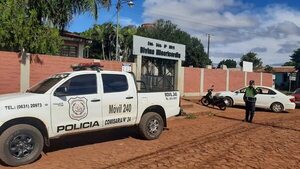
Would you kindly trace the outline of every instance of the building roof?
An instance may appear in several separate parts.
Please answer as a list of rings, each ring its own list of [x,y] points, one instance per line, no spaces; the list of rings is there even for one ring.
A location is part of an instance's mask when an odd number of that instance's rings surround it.
[[[141,27],[146,28],[153,28],[154,27],[154,23],[145,23],[141,25]]]
[[[79,35],[78,34],[66,31],[63,31],[61,34],[62,37],[67,37],[77,39],[88,40],[92,40],[90,39],[86,38]]]
[[[273,72],[276,73],[288,73],[297,72],[297,71],[294,66],[282,66],[278,67],[273,67]]]

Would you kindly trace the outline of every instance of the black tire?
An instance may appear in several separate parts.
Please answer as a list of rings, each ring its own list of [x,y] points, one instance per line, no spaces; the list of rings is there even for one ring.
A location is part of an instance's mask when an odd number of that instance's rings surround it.
[[[24,124],[18,124],[7,129],[3,132],[0,138],[0,157],[2,161],[6,164],[10,166],[18,166],[28,164],[34,162],[40,156],[44,146],[44,142],[43,137],[40,131],[36,128],[30,125]]]
[[[229,97],[225,97],[224,99],[224,103],[225,102],[227,107],[232,107],[233,105],[233,99]]]
[[[271,110],[274,112],[282,112],[284,109],[283,105],[281,103],[277,102],[273,103],[271,106]]]
[[[202,105],[207,106],[209,105],[209,102],[206,97],[202,97],[201,101]]]
[[[222,104],[218,107],[222,110],[225,111],[226,109],[226,104],[224,103],[225,104]]]
[[[161,134],[163,130],[164,124],[164,122],[162,118],[158,113],[153,112],[149,112],[143,115],[138,127],[139,127],[139,130],[140,134],[144,139],[151,140],[157,139]]]

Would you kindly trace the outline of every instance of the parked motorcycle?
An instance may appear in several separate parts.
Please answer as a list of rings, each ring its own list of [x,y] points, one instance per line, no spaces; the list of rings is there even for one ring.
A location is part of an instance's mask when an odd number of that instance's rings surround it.
[[[227,108],[224,97],[214,96],[212,96],[213,88],[215,86],[211,86],[213,87],[209,89],[208,90],[207,94],[203,97],[202,97],[201,101],[202,105],[207,106],[212,105],[213,107],[216,106],[220,108],[222,110],[226,110],[226,106]]]

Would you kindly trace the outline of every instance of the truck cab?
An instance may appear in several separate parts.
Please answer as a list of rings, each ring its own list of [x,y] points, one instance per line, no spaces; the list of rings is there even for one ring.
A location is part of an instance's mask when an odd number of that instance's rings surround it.
[[[162,132],[163,128],[167,126],[167,118],[178,115],[180,110],[179,103],[180,96],[178,91],[150,92],[151,91],[138,92],[135,78],[131,73],[112,71],[105,71],[86,70],[79,71],[59,73],[49,77],[31,88],[25,93],[20,93],[0,95],[0,157],[7,165],[16,166],[27,164],[36,160],[40,154],[44,145],[50,146],[50,140],[65,135],[117,127],[136,126],[144,139],[157,139]]]

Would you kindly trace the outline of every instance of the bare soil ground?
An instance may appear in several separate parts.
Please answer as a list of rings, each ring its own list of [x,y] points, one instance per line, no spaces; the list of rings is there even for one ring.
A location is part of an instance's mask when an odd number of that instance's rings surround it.
[[[189,114],[185,117],[177,117],[171,118],[168,122],[169,130],[165,130],[158,140],[149,141],[141,140],[136,131],[132,128],[110,130],[65,137],[51,141],[52,146],[35,163],[17,168],[20,169],[93,169],[110,168],[114,169],[125,168],[131,169],[140,168],[222,168],[299,168],[300,164],[300,110],[295,110],[283,113],[273,113],[268,111],[262,110],[257,111],[253,123],[241,122],[244,117],[244,112],[243,108],[229,108],[225,111],[201,106],[197,104],[192,104],[185,101],[182,103],[186,105],[184,111]],[[11,168],[0,164],[0,168]]]

